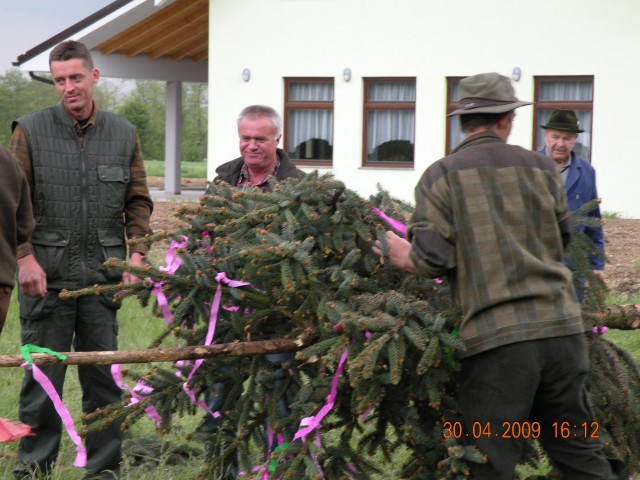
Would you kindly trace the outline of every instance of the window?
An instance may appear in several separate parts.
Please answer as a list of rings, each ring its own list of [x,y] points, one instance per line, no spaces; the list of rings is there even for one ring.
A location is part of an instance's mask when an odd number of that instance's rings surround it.
[[[399,167],[412,168],[414,164],[416,78],[369,78],[364,80],[364,153],[363,165],[379,167]]]
[[[289,156],[295,163],[309,165],[326,166],[332,164],[333,152],[334,83],[332,78],[286,78],[285,83],[284,145]]]
[[[573,150],[576,154],[591,162],[592,121],[593,103],[593,76],[540,76],[535,78],[534,132],[533,147],[537,150],[544,147],[544,130],[539,126],[547,124],[553,109],[569,109],[575,111],[584,132],[579,134]]]
[[[462,141],[464,137],[460,124],[459,116],[454,116],[452,117],[446,117],[446,139],[445,154],[448,154],[456,148]],[[459,105],[460,96],[459,89],[459,81],[466,77],[447,77],[447,98],[446,113],[447,115],[457,109]]]

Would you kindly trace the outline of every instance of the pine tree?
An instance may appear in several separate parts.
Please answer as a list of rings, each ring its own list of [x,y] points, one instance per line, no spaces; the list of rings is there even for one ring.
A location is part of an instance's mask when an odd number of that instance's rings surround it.
[[[595,314],[605,311],[606,285],[591,271],[590,256],[602,256],[585,233],[575,235],[569,247],[570,265],[574,272],[574,282],[577,288],[583,291],[583,315],[590,331],[588,335],[590,350],[590,368],[587,384],[596,414],[597,424],[592,425],[592,432],[603,438],[605,445],[605,452],[610,456],[620,458],[628,465],[630,474],[640,471],[640,401],[640,371],[638,365],[628,353],[602,336],[607,327],[601,322],[601,317]],[[595,200],[585,204],[572,214],[574,223],[592,227],[602,225],[601,220],[587,215],[600,201]]]
[[[384,233],[390,226],[373,211],[375,207],[403,223],[412,208],[381,191],[366,201],[333,177],[314,172],[299,179],[272,184],[273,192],[244,191],[216,182],[199,206],[181,208],[177,214],[189,224],[172,238],[187,238],[187,246],[176,251],[183,263],[173,275],[153,266],[138,269],[113,261],[109,266],[128,270],[147,281],[125,292],[147,304],[160,289],[168,300],[171,316],[166,332],[151,345],[156,346],[169,335],[186,345],[201,345],[207,336],[213,298],[219,291],[220,299],[215,337],[218,343],[286,338],[299,339],[305,346],[279,369],[262,356],[207,359],[188,382],[190,390],[216,392],[220,385],[226,386],[219,426],[212,432],[201,430],[189,434],[211,444],[210,459],[202,478],[215,478],[236,455],[246,478],[261,478],[259,467],[270,468],[272,478],[367,478],[377,471],[374,454],[389,459],[400,446],[409,450],[401,478],[430,479],[466,479],[469,462],[483,462],[483,454],[454,436],[447,438],[443,423],[459,421],[456,405],[456,352],[465,347],[456,336],[460,315],[451,303],[446,279],[433,280],[400,272],[370,251],[375,239],[386,249]],[[626,353],[595,333],[591,339],[594,368],[589,380],[602,430],[606,429],[608,452],[626,459],[634,472],[639,462],[638,367]],[[128,425],[140,418],[151,404],[162,415],[162,429],[170,430],[173,416],[201,414],[181,387],[186,379],[176,377],[174,370],[158,367],[141,377],[154,392],[144,401],[123,409],[127,401],[100,412],[89,428],[98,428],[116,418],[125,418]],[[317,415],[331,397],[333,381],[338,383],[332,410],[305,440],[293,438],[301,419]],[[602,305],[604,286],[587,275],[587,288],[599,287],[600,295],[590,295],[584,307],[595,310]],[[264,424],[284,439],[279,447],[264,451]],[[290,416],[282,419],[276,411],[280,397],[290,403]],[[249,285],[232,287],[220,281],[221,274]],[[579,242],[573,256],[583,255]],[[144,241],[168,238],[165,233]],[[162,310],[156,301],[154,310],[160,317]],[[181,367],[187,375],[193,366]]]

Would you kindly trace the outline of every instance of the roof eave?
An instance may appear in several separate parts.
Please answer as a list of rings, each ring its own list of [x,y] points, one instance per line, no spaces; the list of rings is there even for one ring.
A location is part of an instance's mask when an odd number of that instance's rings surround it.
[[[87,17],[61,32],[48,39],[24,53],[18,56],[16,61],[11,64],[17,67],[39,55],[61,42],[86,28],[96,22],[135,0],[116,0],[111,3],[100,10]]]

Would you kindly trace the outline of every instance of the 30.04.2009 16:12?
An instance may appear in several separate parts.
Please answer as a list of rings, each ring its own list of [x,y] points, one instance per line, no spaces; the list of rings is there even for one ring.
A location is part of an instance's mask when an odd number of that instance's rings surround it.
[[[444,422],[443,427],[443,438],[447,439],[492,437],[511,439],[523,438],[526,439],[531,438],[536,439],[540,437],[542,431],[540,423],[535,421],[531,422],[526,421],[524,422],[504,422],[498,427],[492,428],[491,422],[473,422],[472,427],[470,432],[465,431],[461,422]],[[598,438],[599,424],[595,421],[576,424],[565,421],[556,421],[551,424],[553,436],[557,438],[584,437],[582,438]]]

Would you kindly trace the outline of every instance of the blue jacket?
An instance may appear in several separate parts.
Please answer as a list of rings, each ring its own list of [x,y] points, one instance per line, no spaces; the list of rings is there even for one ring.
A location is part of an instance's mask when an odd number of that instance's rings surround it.
[[[568,206],[570,211],[574,211],[578,209],[583,205],[597,198],[596,177],[595,169],[584,159],[571,152],[571,162],[565,184],[565,190],[567,194]],[[584,232],[591,240],[596,248],[598,248],[604,256],[604,233],[602,227],[589,227],[582,224],[576,224],[574,229],[578,232]],[[604,259],[598,256],[591,256],[591,264],[593,270],[604,270]],[[599,205],[586,215],[592,217],[601,218],[601,214]],[[546,154],[546,148],[542,148],[539,152]]]

